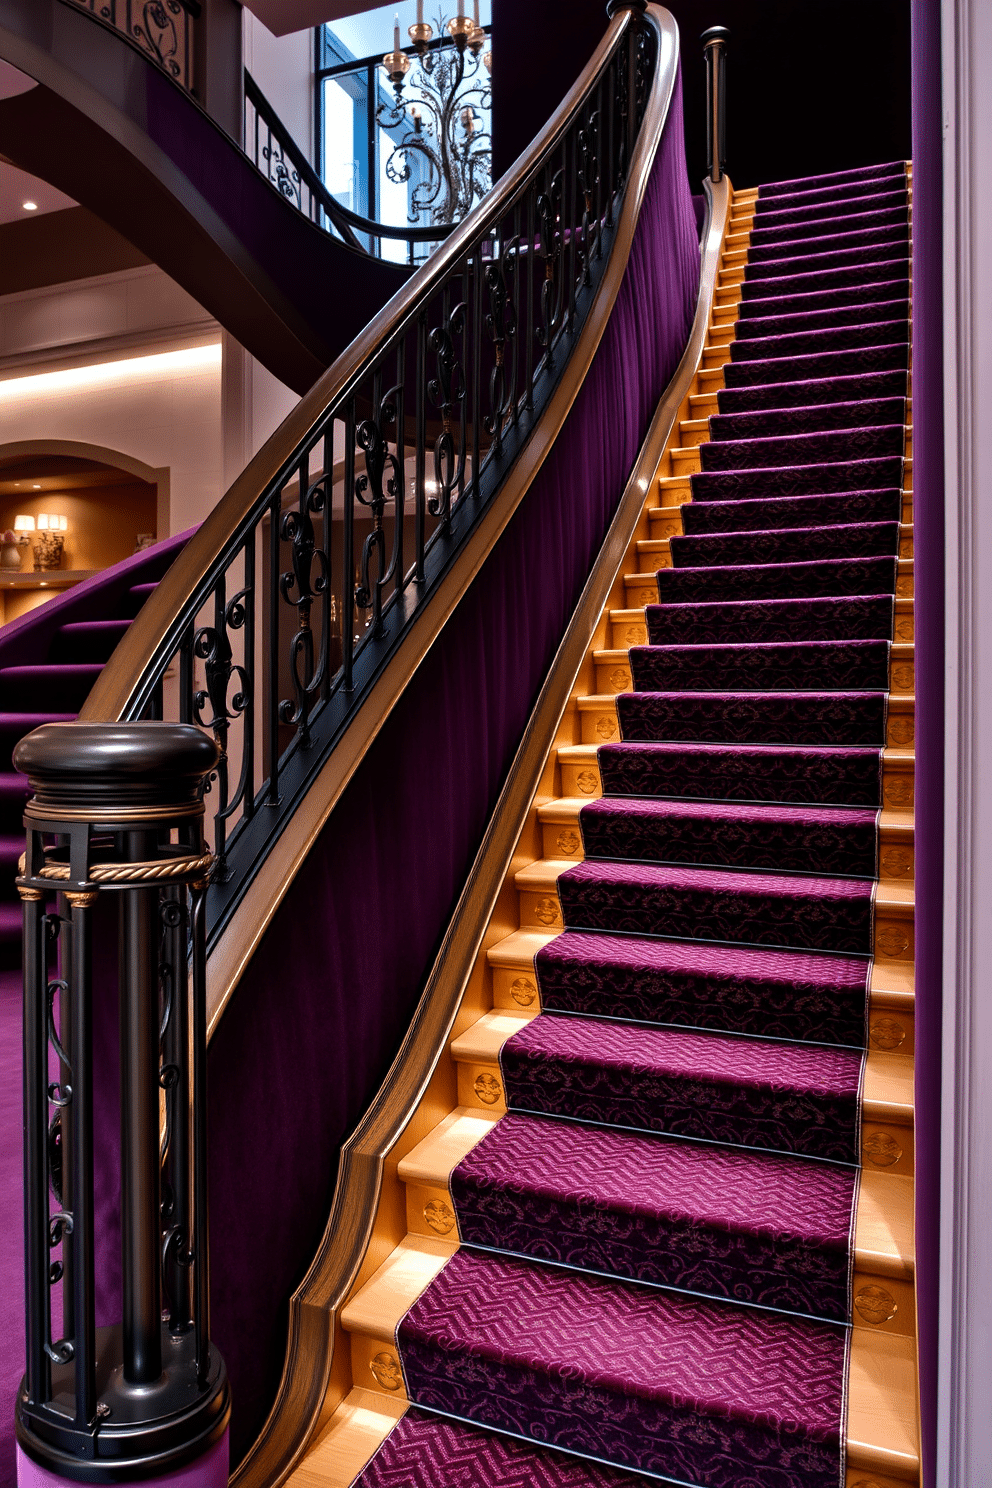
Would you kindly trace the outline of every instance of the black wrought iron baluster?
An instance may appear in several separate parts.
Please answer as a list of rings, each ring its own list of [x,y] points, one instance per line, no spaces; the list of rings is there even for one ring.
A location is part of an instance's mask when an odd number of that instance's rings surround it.
[[[406,381],[407,342],[405,334],[397,348],[396,359],[397,417],[396,454],[399,470],[395,510],[396,519],[395,523],[393,552],[390,565],[390,575],[393,579],[397,599],[407,584],[404,563],[404,534],[406,502]]]
[[[333,517],[333,419],[328,423],[323,442],[323,470],[328,498],[323,518],[323,543],[329,578],[333,579],[333,555],[332,551]],[[336,604],[332,582],[322,607],[321,644],[323,652],[328,659],[328,663],[325,667],[321,688],[321,701],[326,702],[330,695],[332,677],[331,658],[331,626],[332,610]]]
[[[324,511],[326,504],[326,477],[323,473],[308,486],[308,466],[304,462],[299,471],[300,495],[298,509],[283,515],[280,532],[281,540],[292,544],[292,568],[281,575],[280,594],[285,602],[297,610],[297,628],[290,644],[290,667],[296,699],[281,700],[279,707],[280,722],[297,726],[299,746],[306,749],[310,743],[310,717],[314,704],[319,698],[327,665],[327,649],[323,644],[324,630],[315,651],[312,612],[315,601],[329,602],[329,577],[326,554],[316,541],[312,518]]]
[[[162,1257],[163,1289],[168,1306],[170,1331],[175,1334],[184,1333],[192,1321],[191,1270],[193,1256],[190,1130],[182,1112],[190,1105],[188,953],[188,928],[184,892],[172,886],[165,889],[159,913],[161,927],[160,976],[163,1002],[159,1083],[166,1097],[166,1133],[163,1157],[162,1205]]]
[[[601,259],[603,250],[603,186],[604,154],[602,120],[604,82],[602,76],[596,85],[595,106],[593,116],[595,123],[595,149],[594,153],[595,183],[595,253],[597,260]]]
[[[356,432],[355,400],[353,396],[348,403],[345,416],[342,569],[342,685],[346,691],[352,690],[354,682],[355,627],[354,560],[354,499]]]
[[[470,363],[470,345],[472,325],[472,296],[469,265],[466,261],[464,272],[459,281],[460,301],[462,305],[462,325],[459,333],[461,342],[459,359],[466,390],[459,403],[459,448],[462,453],[457,480],[457,495],[459,502],[464,495],[468,462],[468,426],[470,387],[465,369]]]
[[[242,766],[237,787],[232,795],[230,790],[229,763],[230,724],[237,719],[246,719],[246,735],[251,725],[250,703],[252,694],[251,677],[246,667],[234,661],[229,633],[243,630],[253,603],[253,585],[250,574],[246,586],[227,601],[225,573],[215,584],[213,625],[198,630],[193,643],[193,654],[204,662],[205,688],[196,693],[193,700],[193,717],[197,724],[213,733],[220,754],[216,771],[217,801],[214,817],[217,877],[222,880],[227,873],[226,854],[227,822],[245,795],[250,764],[250,750],[242,750]],[[236,691],[231,692],[232,681],[237,683]],[[209,718],[204,714],[209,703]]]
[[[538,190],[536,182],[528,188],[526,210],[526,273],[527,279],[525,343],[525,379],[524,396],[526,409],[530,413],[534,408],[534,350],[537,259],[536,209]]]
[[[431,514],[440,517],[441,525],[445,529],[450,525],[452,492],[461,484],[465,462],[464,407],[466,392],[464,368],[455,351],[455,337],[464,335],[466,305],[460,301],[449,314],[445,323],[435,328],[430,334],[430,344],[436,359],[436,375],[428,384],[428,396],[441,415],[442,428],[434,443],[433,462],[436,491],[427,505]],[[453,416],[460,411],[459,425],[462,432],[460,449],[456,451],[452,428]]]
[[[47,1008],[43,999],[37,995],[38,989],[47,985],[46,929],[41,890],[20,887],[23,910],[24,999],[23,1012],[25,1274],[27,1342],[27,1384],[31,1404],[42,1404],[51,1399],[51,1361],[46,1348],[50,1333],[48,1190],[47,1035]]]
[[[416,335],[416,371],[415,386],[416,408],[414,491],[415,501],[414,517],[415,523],[415,581],[421,585],[425,579],[426,504],[426,442],[427,330],[426,316],[422,314],[417,318]]]
[[[548,361],[553,361],[552,351],[555,334],[561,320],[563,294],[562,251],[562,203],[564,172],[560,168],[552,178],[547,188],[538,198],[538,209],[541,220],[541,255],[544,265],[544,275],[541,287],[541,313],[542,323],[537,329],[538,340],[545,348]]]
[[[179,688],[178,711],[180,721],[188,724],[192,722],[193,710],[194,680],[193,651],[192,653],[194,633],[191,626],[184,633],[178,650],[179,666]]]
[[[607,112],[608,130],[607,166],[608,174],[605,193],[605,221],[607,229],[612,229],[614,222],[614,194],[616,178],[617,122],[618,92],[618,60],[615,53],[609,64],[607,85],[608,89],[609,104]]]
[[[191,886],[190,915],[192,934],[192,1043],[193,1049],[191,1091],[194,1171],[193,1211],[194,1313],[195,1358],[198,1384],[202,1390],[207,1381],[210,1357],[209,1221],[207,1191],[208,1157],[207,1130],[206,989],[206,940],[204,922],[207,883],[203,879]]]
[[[515,400],[516,370],[516,337],[517,321],[516,308],[507,283],[507,264],[512,260],[516,277],[518,277],[519,239],[515,237],[504,247],[501,243],[499,254],[486,266],[486,283],[489,301],[489,312],[486,317],[486,329],[494,348],[494,363],[490,378],[489,396],[490,410],[485,420],[486,430],[493,438],[493,449],[497,458],[501,455],[504,419]]]
[[[279,616],[280,554],[279,550],[282,489],[278,488],[272,495],[269,506],[269,569],[267,585],[268,591],[268,643],[266,659],[267,681],[265,709],[266,713],[268,760],[268,779],[266,803],[272,806],[279,805],[279,783],[280,759],[278,730],[279,720]]]
[[[357,607],[372,610],[370,626],[372,636],[377,639],[383,634],[382,617],[382,593],[395,562],[395,539],[391,565],[387,569],[385,533],[383,526],[386,503],[392,500],[397,522],[401,521],[403,472],[396,454],[389,451],[388,429],[397,425],[397,403],[401,388],[393,387],[382,397],[379,390],[379,374],[375,379],[373,414],[358,425],[355,442],[364,455],[365,473],[357,477],[354,488],[354,497],[370,510],[372,527],[363,544],[360,566],[360,578],[355,594]]]
[[[244,656],[245,670],[248,681],[246,703],[242,713],[242,731],[243,771],[236,804],[241,803],[245,820],[250,820],[255,812],[255,715],[256,705],[255,688],[252,684],[256,668],[256,531],[253,526],[245,539],[244,552],[244,589],[240,597],[244,606]]]
[[[578,183],[582,198],[581,251],[580,259],[582,284],[586,287],[591,286],[591,263],[599,242],[599,111],[594,111],[578,133],[577,144],[579,159]]]
[[[66,1181],[62,1207],[73,1215],[72,1234],[62,1247],[67,1264],[63,1296],[72,1299],[69,1313],[64,1309],[65,1332],[75,1340],[75,1398],[77,1422],[89,1424],[94,1421],[97,1408],[95,1334],[93,1173],[94,1169],[92,1021],[92,910],[96,894],[71,892],[66,895],[70,911],[72,951],[64,968],[69,980],[70,1039],[69,1050],[73,1068],[73,1117],[70,1138],[63,1153]]]
[[[576,278],[579,246],[578,241],[579,218],[577,205],[579,198],[577,177],[578,163],[576,133],[574,129],[569,131],[562,143],[563,207],[562,213],[563,229],[563,254],[566,258],[562,291],[564,324],[570,334],[574,323]]]

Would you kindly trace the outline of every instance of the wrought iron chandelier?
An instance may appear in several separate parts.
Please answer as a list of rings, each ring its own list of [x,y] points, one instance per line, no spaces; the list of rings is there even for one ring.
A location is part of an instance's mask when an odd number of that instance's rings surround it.
[[[395,184],[409,183],[416,170],[420,177],[409,196],[408,219],[413,224],[428,212],[432,226],[460,221],[492,185],[491,135],[483,120],[491,108],[491,51],[479,19],[479,0],[474,0],[474,19],[469,18],[460,7],[457,15],[446,21],[440,12],[437,17],[437,41],[432,26],[424,20],[423,0],[417,0],[417,19],[408,32],[417,63],[401,48],[398,16],[394,27],[393,50],[384,56],[382,66],[394,89],[397,101],[380,105],[375,116],[379,125],[391,134],[407,126],[385,162],[386,177]],[[403,93],[406,82],[416,89],[416,97],[405,104]]]

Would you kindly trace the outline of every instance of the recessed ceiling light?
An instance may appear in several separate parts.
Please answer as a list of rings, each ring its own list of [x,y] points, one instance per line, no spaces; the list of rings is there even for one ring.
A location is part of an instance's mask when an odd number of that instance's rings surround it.
[[[22,208],[27,211],[34,211],[38,209],[38,204],[30,200],[22,202]]]
[[[39,489],[41,488],[39,483],[34,483],[32,487],[34,489]]]

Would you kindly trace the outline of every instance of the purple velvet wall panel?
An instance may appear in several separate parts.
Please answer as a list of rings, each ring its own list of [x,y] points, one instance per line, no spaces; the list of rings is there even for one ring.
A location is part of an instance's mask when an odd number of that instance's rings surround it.
[[[654,408],[680,357],[692,318],[698,279],[696,224],[684,165],[680,91],[655,166],[621,295],[589,376],[556,446],[521,506],[363,762],[262,941],[212,1042],[210,1053],[213,1329],[234,1384],[232,1460],[239,1460],[261,1425],[281,1372],[287,1299],[311,1260],[329,1208],[340,1143],[362,1114],[398,1048],[530,711],[622,491]]]
[[[914,521],[918,553],[925,556],[916,575],[916,918],[916,1239],[918,1328],[924,1488],[935,1488],[936,1464],[940,1174],[940,1105],[942,992],[944,638],[944,437],[943,418],[941,17],[939,0],[912,0],[913,129],[913,353]]]

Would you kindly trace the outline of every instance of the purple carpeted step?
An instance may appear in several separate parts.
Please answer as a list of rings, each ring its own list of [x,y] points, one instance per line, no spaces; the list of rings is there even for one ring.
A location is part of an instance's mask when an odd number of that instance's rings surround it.
[[[695,1027],[774,1039],[864,1047],[870,966],[869,959],[742,946],[723,946],[565,930],[537,952],[535,964],[543,1009],[594,1017]]]
[[[743,470],[699,472],[689,476],[693,500],[703,501],[736,500],[844,493],[852,490],[901,489],[903,478],[903,457],[887,456],[860,460],[846,459],[809,465],[760,467]]]
[[[906,297],[865,302],[862,290],[852,297],[852,303],[843,309],[835,305],[820,309],[802,309],[790,307],[779,299],[764,307],[764,313],[739,320],[735,328],[734,346],[765,337],[795,334],[808,334],[819,330],[896,321],[907,324],[911,312],[910,301]]]
[[[26,712],[55,711],[77,713],[102,670],[102,663],[89,664],[41,665],[14,666],[0,669],[0,709],[6,712],[22,709]]]
[[[647,861],[838,875],[845,877],[875,877],[877,865],[877,810],[816,805],[603,797],[580,808],[580,824],[586,860]]]
[[[645,1283],[841,1322],[849,1320],[849,1257],[857,1171],[793,1156],[725,1149],[511,1112],[498,1122],[452,1173],[450,1182],[461,1242]]]
[[[685,605],[647,606],[648,638],[650,645],[698,645],[732,643],[772,643],[793,641],[854,640],[873,639],[891,641],[893,628],[893,600],[890,595],[831,599],[768,600],[719,602]]]
[[[902,458],[905,445],[905,431],[901,423],[774,436],[713,440],[699,445],[702,472],[718,472],[787,467],[806,467],[813,464],[863,460],[890,457]]]
[[[441,1417],[413,1408],[407,1410],[367,1466],[354,1481],[353,1488],[574,1488],[644,1488],[644,1477],[457,1421]]]
[[[661,936],[669,939],[731,942],[868,955],[871,950],[873,884],[863,881],[650,864],[584,862],[566,870],[557,881],[566,928]]]
[[[0,899],[0,973],[17,972],[21,965],[21,949],[23,918],[20,901]]]
[[[755,361],[728,362],[723,369],[725,386],[734,388],[779,382],[793,382],[806,378],[814,380],[893,370],[907,371],[909,363],[909,341],[905,340],[839,351],[826,351],[803,356]]]
[[[706,1488],[738,1488],[744,1481],[767,1488],[837,1488],[842,1469],[847,1330],[834,1324],[676,1294],[524,1260],[459,1249],[402,1320],[397,1336],[408,1394],[415,1404],[557,1447]],[[487,1480],[475,1475],[465,1481],[474,1487]]]
[[[76,716],[71,713],[58,714],[50,712],[27,713],[17,712],[0,713],[0,770],[10,766],[12,752],[17,742],[27,734],[46,723],[70,721]]]
[[[909,305],[909,266],[907,261],[902,275],[887,281],[844,286],[835,289],[817,290],[811,289],[797,295],[779,294],[763,299],[755,297],[741,300],[737,307],[736,336],[747,335],[752,322],[797,316],[827,314],[832,311],[842,316],[858,316],[863,312],[873,315],[877,307],[894,302],[903,305]]]
[[[21,847],[23,851],[23,815],[24,807],[30,793],[28,782],[25,776],[11,769],[0,773],[0,832],[21,832],[22,837]],[[13,892],[12,885],[0,886],[0,898],[7,892]]]
[[[904,368],[889,371],[816,379],[801,379],[795,382],[760,384],[744,388],[723,388],[716,392],[720,416],[766,412],[787,409],[801,410],[810,405],[820,407],[836,402],[893,397],[905,400],[908,389],[908,374]]]
[[[157,583],[151,582],[132,586],[122,600],[120,606],[120,615],[129,619],[135,618],[146,600],[157,587]]]
[[[790,224],[841,221],[856,213],[867,213],[890,209],[908,210],[908,192],[904,178],[878,185],[877,189],[850,192],[836,191],[824,200],[771,202],[758,202],[752,231],[772,229]]]
[[[860,1143],[859,1094],[864,1051],[780,1042],[718,1033],[542,1013],[507,1040],[499,1054],[508,1107],[637,1130],[659,1131],[692,1139],[857,1163]]]
[[[880,747],[884,746],[887,691],[868,692],[805,693],[801,692],[761,692],[657,691],[620,694],[616,700],[623,741],[747,744],[831,745],[850,747]]]
[[[815,245],[845,244],[855,238],[859,241],[871,241],[877,231],[908,225],[908,213],[905,200],[886,204],[870,198],[859,203],[849,203],[845,211],[826,212],[800,209],[777,214],[756,216],[749,240],[749,261],[758,261],[761,256],[759,250],[771,248],[798,249],[803,242],[809,242],[816,252]]]
[[[756,335],[732,341],[728,346],[731,364],[747,361],[776,360],[874,346],[907,339],[909,327],[908,318],[904,317],[885,320],[871,319],[859,324],[790,332],[782,334]]]
[[[750,251],[745,269],[745,281],[766,286],[763,291],[766,295],[772,291],[770,286],[808,273],[839,268],[861,268],[864,264],[885,262],[908,250],[908,224],[841,236],[793,241]]]
[[[774,197],[807,196],[815,192],[830,192],[868,185],[890,177],[905,179],[905,164],[902,160],[888,163],[846,169],[842,171],[785,180],[761,185],[758,191],[759,206]]]
[[[888,685],[890,643],[877,640],[857,640],[679,646],[637,646],[629,649],[634,692],[709,691],[730,692],[751,691],[885,691]]]
[[[682,504],[681,515],[684,535],[701,535],[721,532],[793,529],[826,525],[830,526],[879,522],[900,522],[902,511],[902,492],[897,488],[857,491],[831,494],[713,502],[695,501]]]
[[[841,264],[832,268],[799,266],[785,283],[772,278],[746,278],[739,286],[742,303],[752,300],[766,301],[770,296],[794,297],[812,292],[821,293],[830,290],[883,283],[899,277],[908,277],[910,268],[908,251],[898,247],[887,257]]]
[[[744,531],[674,536],[670,539],[672,563],[675,568],[760,565],[805,562],[843,557],[897,556],[899,547],[899,522],[856,523],[808,528],[786,528],[770,531]]]
[[[875,558],[829,559],[815,562],[663,569],[656,575],[660,604],[743,601],[770,599],[841,598],[859,595],[894,594],[898,559],[884,556]]]
[[[904,427],[906,418],[906,398],[896,397],[868,399],[857,402],[810,403],[798,407],[714,415],[709,418],[710,441],[732,441],[823,433],[833,431],[894,425]]]
[[[106,663],[132,622],[127,619],[112,619],[70,623],[60,627],[53,636],[49,652],[49,663],[59,666],[69,663]]]
[[[795,803],[814,803],[877,808],[881,806],[882,755],[880,749],[775,747],[666,743],[625,741],[598,747],[598,766],[605,797],[669,797]]]

